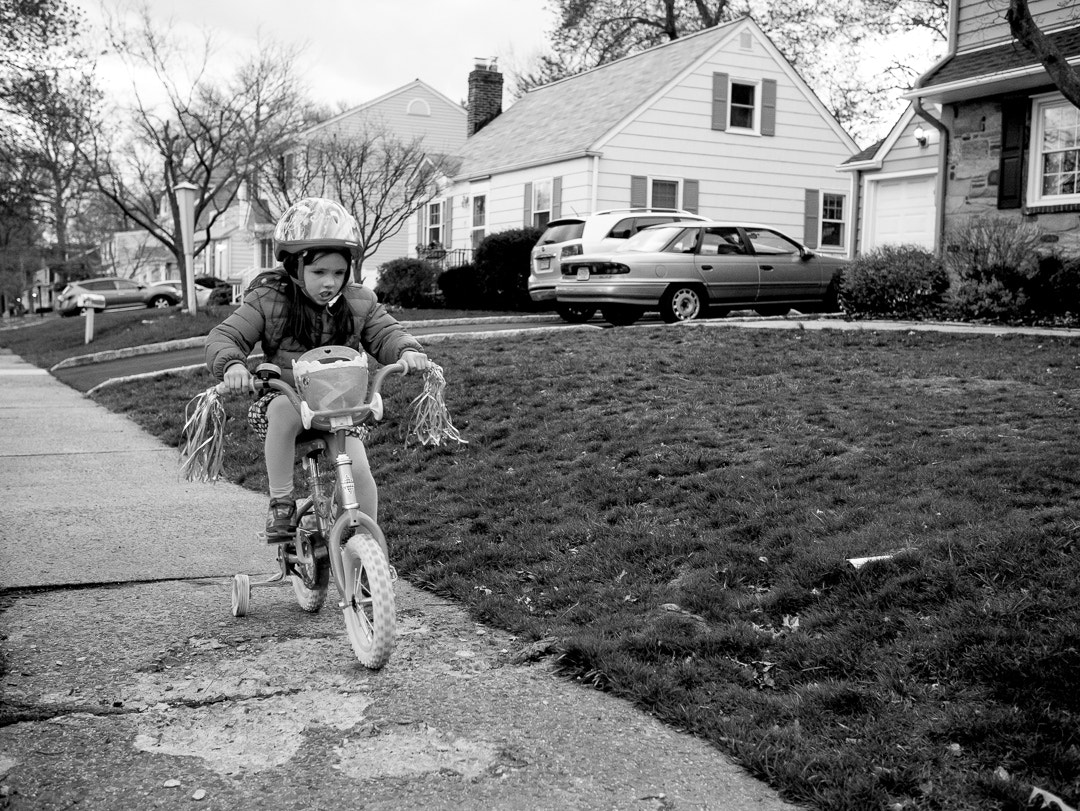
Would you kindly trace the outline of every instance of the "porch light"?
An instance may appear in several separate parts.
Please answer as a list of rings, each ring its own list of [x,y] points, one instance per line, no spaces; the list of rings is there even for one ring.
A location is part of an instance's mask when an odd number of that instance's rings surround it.
[[[925,148],[928,144],[928,135],[925,129],[920,125],[918,125],[913,132],[913,137],[920,148]]]

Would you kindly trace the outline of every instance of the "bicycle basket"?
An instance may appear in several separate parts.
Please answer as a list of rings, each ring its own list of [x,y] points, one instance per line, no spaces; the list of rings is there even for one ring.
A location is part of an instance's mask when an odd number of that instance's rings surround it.
[[[299,394],[313,412],[338,411],[359,406],[366,403],[368,384],[367,358],[364,354],[348,347],[338,346],[325,346],[308,351],[293,361],[293,368]]]

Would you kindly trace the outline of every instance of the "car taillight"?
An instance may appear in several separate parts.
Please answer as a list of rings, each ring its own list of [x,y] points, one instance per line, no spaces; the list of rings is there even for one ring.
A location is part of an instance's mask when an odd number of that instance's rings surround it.
[[[560,257],[564,258],[577,255],[581,255],[583,251],[581,244],[572,244],[561,247]]]
[[[615,275],[626,274],[630,272],[630,267],[624,264],[611,262],[604,262],[592,263],[584,262],[586,263],[568,264],[561,265],[561,273],[565,276],[576,276],[580,270],[586,270],[591,276],[604,275]]]

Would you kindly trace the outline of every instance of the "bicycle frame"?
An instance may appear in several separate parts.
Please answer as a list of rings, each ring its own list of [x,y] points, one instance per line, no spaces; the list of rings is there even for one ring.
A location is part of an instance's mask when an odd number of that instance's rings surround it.
[[[339,608],[353,600],[351,585],[345,579],[341,553],[343,536],[347,528],[362,527],[376,540],[388,561],[388,552],[384,535],[374,519],[359,509],[351,459],[346,452],[346,431],[368,419],[380,420],[383,412],[380,389],[387,376],[392,373],[404,374],[406,370],[401,363],[386,365],[377,372],[372,382],[369,402],[352,407],[326,411],[313,411],[307,406],[293,387],[274,375],[281,373],[274,364],[261,364],[257,370],[257,389],[272,389],[286,396],[301,416],[308,431],[318,432],[319,437],[297,446],[297,455],[301,455],[312,495],[303,501],[297,512],[297,519],[314,510],[319,532],[325,540],[335,586],[344,603]],[[295,547],[295,563],[314,565],[319,552],[298,529]],[[323,493],[323,464],[333,464],[341,512],[331,523],[334,493]]]

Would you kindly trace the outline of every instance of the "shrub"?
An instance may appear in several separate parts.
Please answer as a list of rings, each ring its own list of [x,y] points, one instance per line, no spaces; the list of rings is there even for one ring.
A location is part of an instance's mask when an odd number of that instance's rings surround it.
[[[931,252],[917,246],[885,246],[853,260],[844,270],[841,281],[840,302],[843,311],[850,316],[893,316],[915,318],[932,316],[939,312],[949,281],[944,266]]]
[[[442,294],[446,307],[453,309],[472,309],[483,306],[479,282],[475,266],[470,263],[449,268],[438,275],[437,284]]]
[[[532,310],[534,306],[528,294],[527,283],[529,273],[531,250],[540,237],[541,229],[533,228],[522,228],[498,232],[485,237],[477,247],[474,257],[480,297],[484,305],[495,309]]]
[[[953,304],[956,316],[963,319],[1020,322],[1073,320],[1080,311],[1080,260],[1064,258],[1048,250],[1039,227],[1008,218],[986,216],[971,219],[950,230],[946,258],[947,266],[957,279]]]
[[[398,258],[382,264],[379,269],[379,277],[375,291],[381,302],[388,305],[412,308],[440,306],[441,300],[436,283],[437,270],[434,266],[422,260],[411,258]]]

